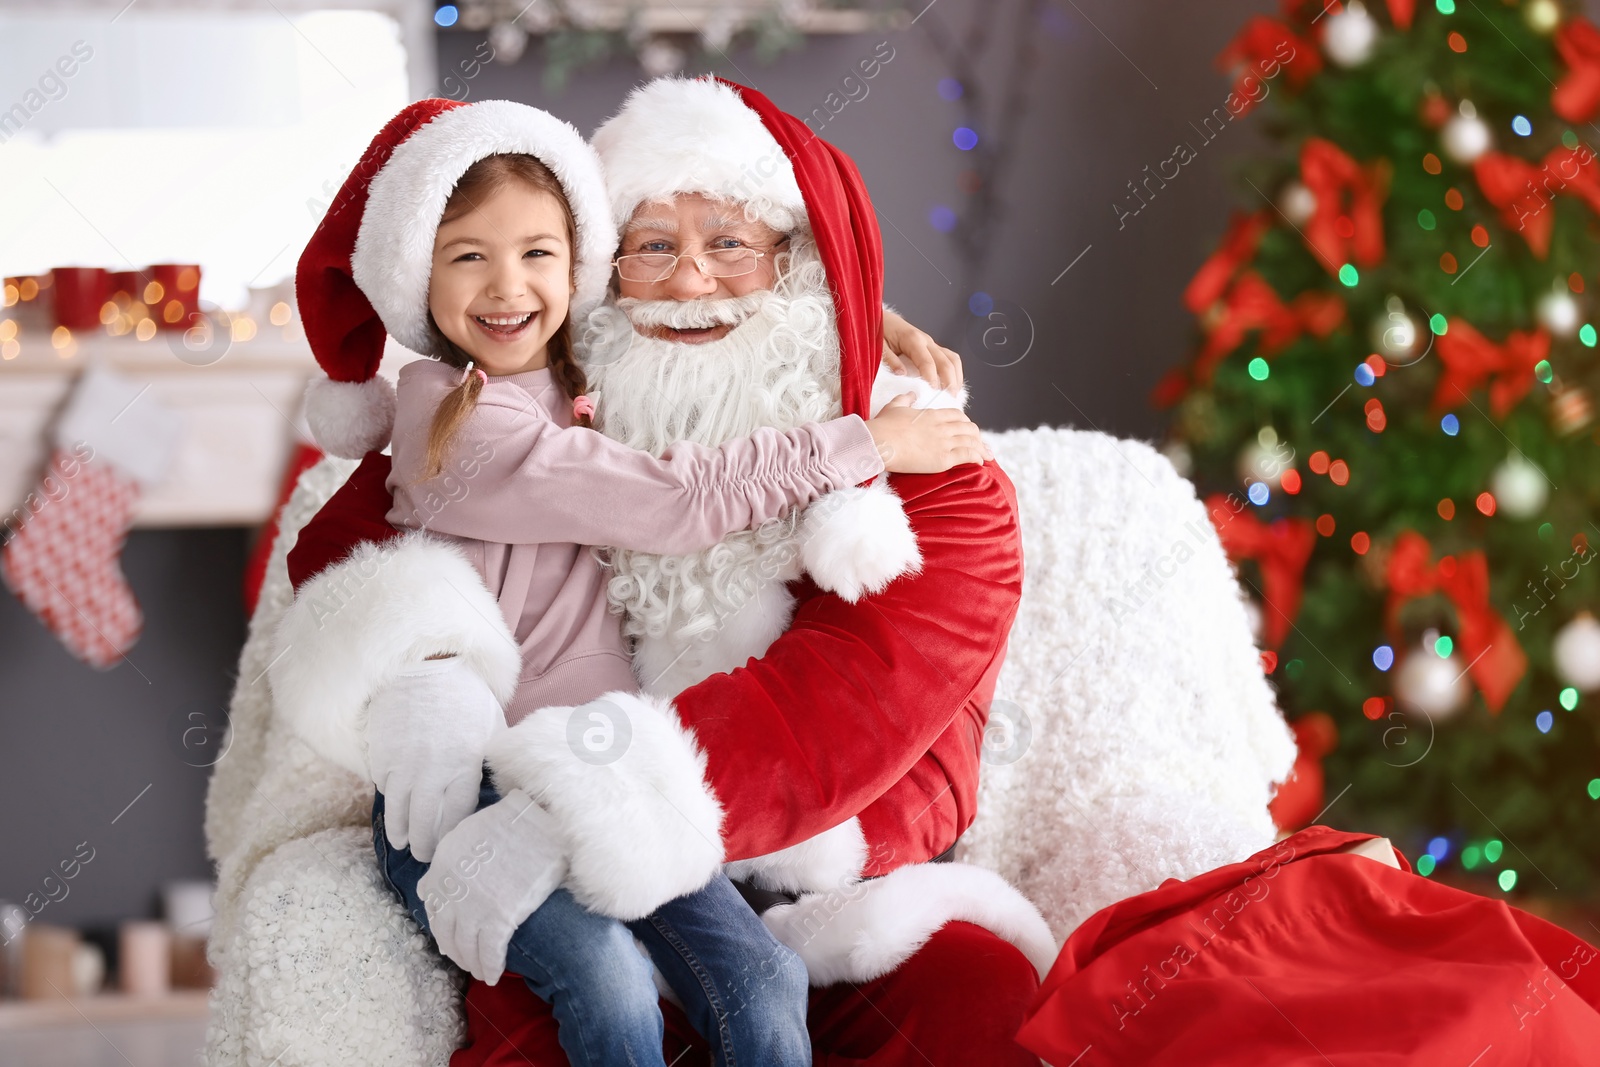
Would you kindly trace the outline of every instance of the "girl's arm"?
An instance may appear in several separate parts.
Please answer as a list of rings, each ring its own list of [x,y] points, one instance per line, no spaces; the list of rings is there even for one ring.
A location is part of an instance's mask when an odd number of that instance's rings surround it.
[[[768,428],[716,448],[680,442],[658,458],[582,428],[560,428],[521,387],[491,381],[461,429],[442,476],[416,485],[433,410],[451,384],[448,375],[403,376],[394,436],[394,469],[388,483],[395,500],[389,519],[397,525],[504,543],[568,542],[609,545],[672,555],[704,550],[734,532],[774,518],[829,491],[869,479],[886,469],[871,431],[856,415],[784,431]],[[922,418],[911,432],[926,438],[935,422]],[[903,432],[911,420],[902,420],[901,445],[914,438]]]

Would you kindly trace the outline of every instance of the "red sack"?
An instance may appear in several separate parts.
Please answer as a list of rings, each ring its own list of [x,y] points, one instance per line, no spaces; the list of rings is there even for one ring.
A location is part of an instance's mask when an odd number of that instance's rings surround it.
[[[1401,870],[1362,856],[1336,852],[1374,837],[1313,826],[1244,861],[1119,902],[1094,915],[1072,934],[1033,1002],[1017,1041],[1052,1064],[1294,1065],[1534,1063],[1563,1064],[1594,1062],[1600,1042],[1600,954],[1584,940],[1516,908],[1414,875],[1397,849]]]

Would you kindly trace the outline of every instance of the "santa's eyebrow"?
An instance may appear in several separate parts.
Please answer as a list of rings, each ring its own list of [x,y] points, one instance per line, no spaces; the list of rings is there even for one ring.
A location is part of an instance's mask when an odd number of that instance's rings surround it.
[[[648,230],[677,234],[678,229],[677,220],[673,218],[663,217],[659,218],[638,218],[630,222],[627,228],[626,235],[632,237],[637,231]]]
[[[748,228],[753,224],[748,220],[727,215],[710,215],[700,223],[701,232],[706,232],[718,230],[743,230]]]

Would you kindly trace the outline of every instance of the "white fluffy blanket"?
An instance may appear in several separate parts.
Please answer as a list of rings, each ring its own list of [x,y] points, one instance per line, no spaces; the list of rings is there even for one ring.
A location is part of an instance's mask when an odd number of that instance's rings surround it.
[[[1241,858],[1272,841],[1266,801],[1293,761],[1293,744],[1257,662],[1238,585],[1190,485],[1147,445],[1088,432],[1045,428],[988,435],[993,450],[1017,486],[1024,533],[1025,586],[988,736],[978,820],[962,840],[961,859],[998,871],[1038,904],[1059,939],[1099,908],[1131,894]],[[462,1038],[461,973],[438,958],[379,880],[369,838],[370,786],[320,758],[273,720],[266,676],[273,630],[291,597],[284,560],[296,532],[347,477],[353,462],[328,458],[304,475],[285,514],[242,660],[231,707],[230,746],[211,779],[205,827],[209,851],[219,868],[217,915],[209,952],[218,973],[205,1055],[211,1067],[442,1067]]]
[[[1017,488],[1024,544],[1024,591],[987,729],[977,819],[962,839],[958,858],[995,870],[1038,905],[1059,941],[1100,908],[1174,878],[1182,879],[1246,857],[1271,843],[1275,835],[1266,807],[1275,783],[1287,778],[1296,751],[1254,647],[1241,588],[1190,482],[1180,477],[1166,458],[1147,445],[1094,432],[1042,428],[988,435],[993,451]]]

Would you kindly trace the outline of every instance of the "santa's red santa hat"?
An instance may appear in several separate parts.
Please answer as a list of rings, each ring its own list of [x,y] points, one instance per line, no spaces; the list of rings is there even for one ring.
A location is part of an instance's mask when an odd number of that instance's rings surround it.
[[[477,161],[497,153],[533,155],[548,167],[563,187],[576,224],[575,285],[571,313],[575,321],[604,297],[616,235],[597,156],[574,127],[539,109],[501,99],[469,103],[427,98],[407,106],[378,133],[346,181],[299,259],[296,277],[297,300],[311,349],[328,378],[312,382],[307,392],[307,415],[315,441],[327,452],[354,459],[389,443],[395,404],[393,384],[377,374],[387,336],[420,355],[438,356],[428,324],[428,295],[435,235],[446,203],[460,178]]]
[[[614,217],[623,226],[640,205],[690,193],[746,204],[755,217],[782,232],[807,231],[814,239],[825,266],[837,313],[842,347],[842,400],[844,412],[867,416],[872,386],[881,356],[883,273],[881,236],[865,185],[851,158],[813,134],[802,121],[780,110],[764,94],[719,78],[658,78],[634,90],[618,113],[597,130],[592,141],[604,168]]]
[[[867,189],[853,160],[755,90],[716,78],[664,77],[634,89],[617,114],[598,129],[592,140],[602,162],[614,217],[623,227],[639,207],[689,193],[744,205],[747,214],[782,232],[808,234],[824,264],[835,312],[840,343],[840,398],[843,413],[869,417],[898,392],[916,392],[919,406],[961,406],[965,397],[937,393],[919,378],[894,375],[882,369],[883,260],[881,238]],[[882,478],[870,484],[830,495],[830,506],[807,511],[800,562],[820,586],[851,600],[883,588],[893,577],[920,567],[920,552],[898,497]]]

